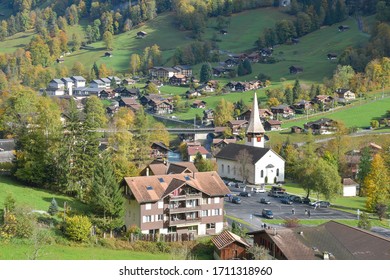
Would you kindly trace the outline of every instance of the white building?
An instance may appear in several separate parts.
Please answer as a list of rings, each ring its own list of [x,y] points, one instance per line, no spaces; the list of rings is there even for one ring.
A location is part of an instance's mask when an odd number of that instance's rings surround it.
[[[258,185],[258,184],[283,182],[285,178],[285,160],[271,149],[264,147],[264,137],[265,131],[260,119],[256,92],[254,95],[253,108],[246,131],[246,141],[245,145],[230,143],[219,152],[216,156],[218,168],[218,173],[221,177],[234,179]]]

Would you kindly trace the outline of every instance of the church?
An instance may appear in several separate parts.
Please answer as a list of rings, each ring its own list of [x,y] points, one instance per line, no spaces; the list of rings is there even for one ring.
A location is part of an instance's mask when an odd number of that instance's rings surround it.
[[[269,184],[283,182],[285,178],[285,160],[272,149],[264,147],[265,141],[264,139],[265,131],[260,119],[257,98],[257,94],[254,93],[253,108],[246,131],[246,144],[241,144],[231,143],[224,147],[216,156],[218,170],[218,174],[223,178],[233,179],[257,185],[264,184]]]

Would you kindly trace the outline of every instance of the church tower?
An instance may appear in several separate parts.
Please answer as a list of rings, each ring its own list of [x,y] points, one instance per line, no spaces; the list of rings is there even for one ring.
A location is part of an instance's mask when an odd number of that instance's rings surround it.
[[[259,112],[257,97],[256,91],[254,94],[253,107],[252,111],[251,112],[250,118],[246,131],[246,141],[245,145],[256,147],[264,148],[264,137],[265,131],[260,119]]]

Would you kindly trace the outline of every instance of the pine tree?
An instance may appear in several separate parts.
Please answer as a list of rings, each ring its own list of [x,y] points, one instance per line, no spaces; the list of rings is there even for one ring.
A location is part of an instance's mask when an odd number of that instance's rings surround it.
[[[50,215],[54,216],[58,211],[58,205],[56,200],[54,199],[56,198],[53,198],[49,207],[48,212]]]
[[[206,63],[202,65],[200,73],[200,81],[201,83],[205,83],[212,79],[212,71],[211,67],[209,63]]]
[[[287,87],[285,90],[284,95],[286,102],[288,105],[292,105],[293,103],[293,93],[290,87]]]
[[[93,173],[92,186],[90,196],[90,201],[97,213],[100,213],[105,219],[107,218],[118,219],[122,217],[123,209],[123,199],[122,195],[121,190],[115,176],[113,167],[111,159],[106,153],[102,158],[100,158]]]
[[[250,74],[252,73],[252,69],[250,61],[247,59],[246,58],[243,62],[243,67],[245,70],[245,74]]]
[[[364,183],[365,179],[370,172],[371,164],[371,158],[370,151],[368,147],[364,147],[362,151],[358,168],[357,178],[360,184],[360,195],[365,195],[365,187]]]
[[[293,101],[294,101],[298,100],[299,96],[300,96],[302,91],[299,80],[297,79],[294,84],[292,91],[293,95]]]

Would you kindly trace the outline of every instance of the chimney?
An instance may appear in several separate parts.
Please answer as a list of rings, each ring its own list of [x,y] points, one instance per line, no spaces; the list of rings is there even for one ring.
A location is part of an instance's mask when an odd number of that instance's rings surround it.
[[[149,167],[147,167],[146,170],[146,176],[149,176]]]
[[[325,260],[329,260],[329,253],[326,251],[324,251],[323,254],[323,259]]]
[[[277,233],[276,228],[273,228],[273,234],[274,236],[278,234]]]

